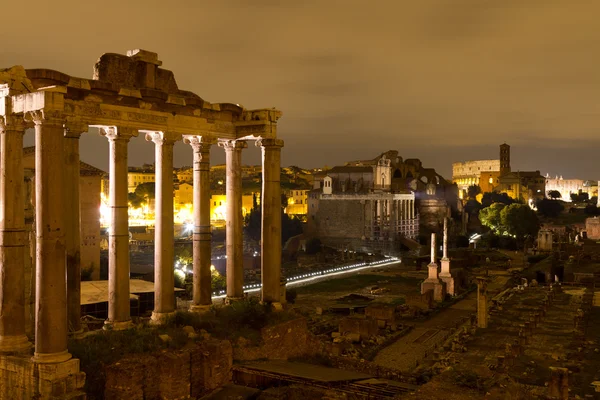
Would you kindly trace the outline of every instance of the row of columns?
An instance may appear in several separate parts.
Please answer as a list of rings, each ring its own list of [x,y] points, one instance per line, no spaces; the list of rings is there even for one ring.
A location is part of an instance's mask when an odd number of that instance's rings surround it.
[[[389,225],[397,229],[403,221],[416,219],[414,199],[408,199],[406,200],[371,200],[371,236],[374,237],[375,230],[376,226],[381,226]]]
[[[80,332],[80,286],[79,137],[88,130],[86,125],[66,123],[60,112],[35,111],[26,113],[26,118],[35,124],[36,164],[36,263],[35,344],[34,361],[41,363],[58,363],[72,358],[67,349],[67,335]],[[25,123],[21,117],[0,117],[1,156],[0,170],[0,352],[26,352],[31,346],[25,333],[24,258],[27,241],[24,222],[23,171],[22,154]],[[139,133],[134,128],[102,127],[101,132],[109,141],[110,167],[109,295],[107,328],[124,329],[131,326],[130,314],[128,204],[127,174],[128,170],[128,142]],[[156,169],[155,306],[152,316],[152,323],[163,324],[175,311],[174,281],[173,154],[174,139],[163,132],[147,132],[146,139],[155,143]],[[263,168],[263,198],[261,202],[263,219],[261,250],[263,284],[262,301],[275,303],[280,301],[281,225],[280,168],[280,152],[283,142],[277,139],[259,139],[256,144],[262,148]],[[216,142],[199,136],[185,136],[184,141],[192,146],[194,157],[194,214],[193,259],[194,284],[192,310],[203,309],[211,305],[210,146]],[[246,141],[224,140],[218,143],[226,150],[227,166],[227,297],[231,300],[243,297],[241,150],[246,147]]]

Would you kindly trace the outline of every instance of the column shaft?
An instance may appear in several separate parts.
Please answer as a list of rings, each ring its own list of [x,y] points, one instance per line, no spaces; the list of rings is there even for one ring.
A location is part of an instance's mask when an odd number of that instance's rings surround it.
[[[66,247],[65,240],[64,209],[64,137],[63,120],[56,118],[47,118],[44,112],[31,112],[35,124],[35,151],[36,161],[35,170],[37,247],[36,252],[36,300],[35,361],[39,363],[54,363],[66,361],[72,357],[67,350],[67,333]]]
[[[16,118],[0,117],[1,158],[0,165],[0,352],[8,352],[28,350],[31,346],[25,334],[25,310],[24,269],[26,236],[24,221],[24,194],[23,150],[24,123]]]
[[[242,196],[241,173],[241,150],[247,146],[246,142],[240,141],[223,141],[218,144],[225,148],[226,156],[226,251],[227,258],[226,262],[227,296],[230,300],[243,297],[243,284],[244,280],[243,269],[243,248],[242,225]]]
[[[281,226],[281,214],[280,155],[283,141],[276,139],[265,139],[257,141],[257,145],[261,146],[262,152],[262,197],[261,204],[262,218],[261,241],[261,261],[262,295],[262,302],[280,303],[282,301],[280,292],[282,235]]]
[[[371,224],[371,239],[372,241],[375,237],[375,231],[376,211],[376,200],[371,199],[373,200],[370,200],[370,204]]]
[[[191,310],[200,310],[211,304],[211,241],[212,237],[210,219],[210,151],[211,143],[200,137],[194,136],[185,138],[185,142],[191,145],[193,150],[193,210],[194,214],[193,249],[193,299]]]
[[[80,244],[81,240],[80,223],[80,168],[79,139],[82,132],[87,131],[87,126],[74,126],[68,123],[64,131],[65,171],[64,187],[65,191],[64,205],[65,211],[66,252],[67,264],[67,286],[68,328],[70,333],[77,333],[82,332],[80,319],[81,315],[81,271]]]
[[[128,212],[128,144],[131,137],[138,134],[134,130],[113,127],[104,129],[103,133],[109,140],[109,155],[110,159],[109,174],[110,179],[109,188],[110,223],[109,232],[109,301],[108,318],[105,324],[113,329],[125,329],[131,326],[130,309],[130,270],[129,247]]]
[[[157,132],[146,136],[155,143],[156,186],[155,235],[155,305],[152,317],[153,323],[163,324],[175,311],[174,278],[174,223],[173,200],[173,151],[174,141],[169,138],[162,132]]]

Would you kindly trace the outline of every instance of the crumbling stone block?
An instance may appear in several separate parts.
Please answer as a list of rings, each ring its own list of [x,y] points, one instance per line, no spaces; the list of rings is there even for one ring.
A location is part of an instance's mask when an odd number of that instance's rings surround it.
[[[368,319],[361,319],[350,317],[348,317],[341,320],[339,326],[339,332],[342,334],[352,333],[356,333],[360,335],[360,340],[365,340],[370,338],[378,333],[379,329],[378,324],[376,320]]]

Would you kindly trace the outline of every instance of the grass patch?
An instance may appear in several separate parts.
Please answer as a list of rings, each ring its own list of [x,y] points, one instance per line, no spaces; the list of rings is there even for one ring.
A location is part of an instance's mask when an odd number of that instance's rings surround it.
[[[240,337],[243,337],[253,342],[260,341],[260,333],[261,329],[267,326],[273,325],[296,318],[296,314],[284,311],[273,312],[270,304],[262,304],[255,298],[251,298],[247,300],[238,302],[226,307],[213,307],[209,313],[200,315],[196,313],[181,311],[177,312],[174,324],[177,326],[184,326],[188,325],[198,329],[203,329],[210,333],[217,338],[234,340]]]
[[[391,284],[405,284],[411,286],[417,285],[420,280],[418,279],[407,277],[390,277],[381,275],[369,274],[358,274],[342,278],[323,281],[313,284],[296,288],[297,294],[312,294],[320,292],[329,292],[352,291],[358,290],[370,286],[379,285],[378,282],[385,281],[389,282],[380,285],[384,287]]]

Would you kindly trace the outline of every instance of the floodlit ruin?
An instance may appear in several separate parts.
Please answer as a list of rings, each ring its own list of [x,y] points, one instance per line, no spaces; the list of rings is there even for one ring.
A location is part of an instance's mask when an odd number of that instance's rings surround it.
[[[282,113],[275,109],[246,110],[241,105],[225,103],[212,104],[191,92],[179,89],[173,72],[162,68],[157,53],[135,49],[125,54],[103,54],[95,65],[92,79],[80,78],[49,69],[25,69],[20,66],[0,70],[0,134],[1,138],[0,235],[0,398],[50,398],[61,385],[60,395],[85,396],[81,391],[85,378],[79,371],[79,360],[72,358],[67,349],[67,336],[80,332],[80,285],[79,140],[92,127],[98,128],[110,143],[110,200],[111,214],[109,242],[109,310],[105,328],[115,330],[130,328],[129,249],[127,202],[128,141],[141,134],[155,144],[156,181],[155,300],[152,323],[163,324],[175,313],[173,256],[173,146],[178,140],[189,144],[194,158],[193,310],[206,310],[211,304],[210,268],[211,250],[209,167],[209,149],[216,144],[226,152],[227,176],[227,300],[233,302],[243,297],[241,179],[241,152],[253,140],[262,150],[263,170],[262,207],[262,289],[262,300],[278,306],[281,302],[280,286],[281,230],[279,173],[282,142],[277,136],[277,122]],[[25,322],[24,260],[29,239],[25,233],[24,210],[23,136],[27,128],[35,128],[35,338],[32,344],[26,335]]]

